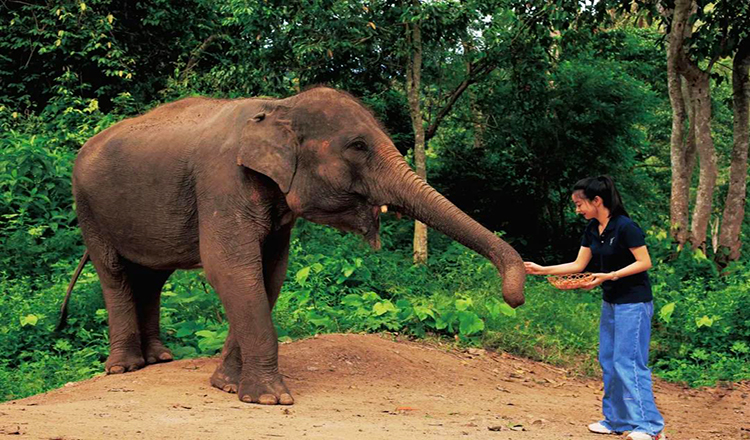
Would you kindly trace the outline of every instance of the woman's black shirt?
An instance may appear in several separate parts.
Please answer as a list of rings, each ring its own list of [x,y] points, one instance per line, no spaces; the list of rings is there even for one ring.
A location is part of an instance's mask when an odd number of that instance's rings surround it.
[[[601,236],[598,231],[599,223],[596,219],[591,220],[584,231],[581,246],[590,248],[592,253],[592,260],[589,265],[589,270],[607,273],[621,269],[633,263],[635,259],[630,249],[645,246],[645,239],[644,234],[640,227],[628,217],[623,215],[618,215],[610,219]],[[629,276],[623,277],[615,281],[606,281],[602,284],[603,298],[606,302],[619,304],[645,302],[652,301],[652,291],[650,281],[646,271]]]

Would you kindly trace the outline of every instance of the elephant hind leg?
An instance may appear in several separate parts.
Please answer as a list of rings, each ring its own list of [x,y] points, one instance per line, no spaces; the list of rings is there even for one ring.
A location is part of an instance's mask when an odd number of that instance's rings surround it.
[[[125,268],[124,259],[113,249],[107,246],[89,239],[86,244],[90,252],[92,262],[98,274],[108,314],[110,353],[105,364],[105,370],[111,374],[117,374],[142,368],[145,364],[141,349],[141,335],[138,322],[134,293]]]
[[[172,270],[155,270],[131,263],[128,263],[126,272],[135,298],[137,318],[141,341],[141,351],[146,364],[152,364],[171,361],[173,357],[172,353],[163,343],[160,338],[160,294],[165,282],[173,272]]]

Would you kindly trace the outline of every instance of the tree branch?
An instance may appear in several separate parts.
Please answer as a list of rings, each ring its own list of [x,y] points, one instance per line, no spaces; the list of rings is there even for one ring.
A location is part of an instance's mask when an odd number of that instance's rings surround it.
[[[448,114],[456,102],[469,86],[477,81],[481,77],[496,69],[493,64],[480,62],[475,65],[470,64],[467,68],[468,73],[467,78],[463,81],[453,90],[449,96],[448,101],[439,111],[437,115],[426,131],[425,138],[426,141],[430,140],[435,134],[440,124]]]
[[[210,45],[214,41],[221,35],[219,34],[213,34],[206,39],[199,47],[194,50],[187,64],[185,69],[180,76],[181,79],[186,79],[187,75],[194,67],[197,63],[201,55]]]

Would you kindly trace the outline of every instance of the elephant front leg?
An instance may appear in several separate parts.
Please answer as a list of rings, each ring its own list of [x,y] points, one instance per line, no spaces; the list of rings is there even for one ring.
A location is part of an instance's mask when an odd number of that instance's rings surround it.
[[[279,295],[287,271],[291,225],[289,225],[272,234],[265,240],[262,253],[264,286],[268,297],[269,309],[272,309]],[[241,351],[231,327],[222,351],[221,362],[211,377],[211,385],[229,393],[237,393],[242,367]]]
[[[230,258],[222,252],[233,248],[226,245],[215,247],[206,244],[206,252],[209,256],[203,259],[207,277],[221,298],[230,324],[230,334],[225,345],[223,361],[212,378],[212,384],[226,391],[232,391],[232,376],[237,373],[236,356],[238,347],[240,370],[237,391],[240,400],[248,403],[275,404],[292,404],[294,401],[278,370],[278,343],[263,278],[263,261],[259,246],[255,247],[256,253],[242,248],[242,257],[238,256],[239,252],[234,248],[234,252],[229,252]],[[208,252],[216,248],[219,252]]]
[[[233,333],[233,328],[230,324],[230,329],[221,354],[221,361],[210,379],[211,385],[224,391],[230,393],[237,393],[239,383],[242,370],[242,360],[239,345]]]

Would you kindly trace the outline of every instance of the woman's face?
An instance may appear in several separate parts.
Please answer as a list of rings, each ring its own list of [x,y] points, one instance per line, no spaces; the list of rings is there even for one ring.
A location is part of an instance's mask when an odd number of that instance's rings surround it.
[[[584,216],[588,220],[595,218],[597,218],[599,207],[601,204],[601,200],[598,196],[592,201],[586,198],[581,190],[574,192],[571,197],[576,207],[576,213]]]

